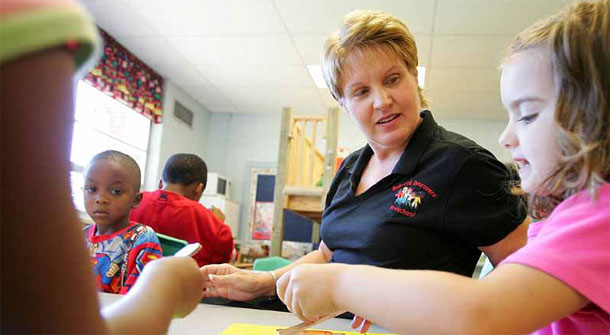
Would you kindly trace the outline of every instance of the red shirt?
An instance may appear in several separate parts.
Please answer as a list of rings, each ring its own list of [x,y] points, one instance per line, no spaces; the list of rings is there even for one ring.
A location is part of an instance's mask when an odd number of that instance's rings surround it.
[[[221,221],[209,210],[199,203],[172,192],[158,190],[154,192],[143,192],[142,202],[130,213],[130,220],[145,224],[153,228],[156,232],[188,241],[190,243],[199,242],[203,248],[193,257],[201,267],[207,264],[230,262],[233,250],[233,241],[231,229]]]

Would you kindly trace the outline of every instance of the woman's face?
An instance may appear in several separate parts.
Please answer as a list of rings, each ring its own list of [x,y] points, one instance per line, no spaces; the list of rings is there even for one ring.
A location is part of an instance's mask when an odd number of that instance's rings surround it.
[[[340,103],[351,116],[366,137],[369,144],[374,151],[389,149],[403,149],[421,121],[419,114],[421,106],[418,91],[418,85],[415,70],[409,71],[404,62],[395,56],[375,49],[370,49],[357,53],[353,53],[349,56],[345,73],[341,85],[344,98],[340,98]]]
[[[509,115],[509,122],[499,140],[500,144],[510,151],[513,159],[519,165],[519,174],[523,190],[529,193],[536,192],[543,181],[547,179],[559,165],[561,151],[556,136],[557,126],[554,119],[557,97],[550,61],[540,49],[533,49],[516,53],[502,66],[501,87],[501,94],[503,103]]]

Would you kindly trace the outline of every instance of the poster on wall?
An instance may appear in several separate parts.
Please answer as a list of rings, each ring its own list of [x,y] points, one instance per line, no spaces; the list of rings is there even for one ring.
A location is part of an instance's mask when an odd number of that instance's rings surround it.
[[[248,239],[245,244],[250,247],[258,251],[263,250],[268,252],[273,228],[274,206],[273,200],[275,187],[275,180],[276,168],[263,168],[253,167],[250,171],[250,183],[248,199],[248,214],[247,218],[249,234]],[[301,257],[312,250],[313,246],[311,242],[312,236],[312,225],[311,220],[300,216],[287,210],[284,210],[284,240],[282,244],[282,257],[295,260]]]
[[[274,209],[273,196],[275,181],[276,168],[252,168],[250,172],[250,180],[248,212],[248,230],[252,233],[249,237],[253,240],[270,240],[273,223],[273,213]]]
[[[252,238],[256,240],[269,240],[271,237],[271,233],[273,224],[274,206],[273,202],[269,202],[257,201],[255,204],[254,220],[252,234]]]

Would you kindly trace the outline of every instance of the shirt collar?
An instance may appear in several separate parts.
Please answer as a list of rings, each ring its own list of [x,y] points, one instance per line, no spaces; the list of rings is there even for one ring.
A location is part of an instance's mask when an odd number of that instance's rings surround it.
[[[404,174],[409,175],[413,173],[421,157],[430,143],[438,128],[438,125],[429,110],[424,110],[419,113],[422,121],[417,128],[414,133],[393,170],[391,174]],[[354,164],[347,168],[352,177],[355,175],[360,175],[368,163],[374,153],[368,143],[363,149]]]
[[[438,125],[429,110],[423,110],[420,114],[423,120],[415,131],[392,172],[394,174],[404,174],[409,175],[413,174],[417,165],[437,131]]]
[[[111,234],[105,235],[95,235],[95,234],[97,230],[97,225],[93,224],[89,227],[88,236],[89,239],[91,243],[96,243],[112,239],[113,238],[124,233],[135,225],[138,224],[134,221],[130,221],[129,225],[126,227],[118,231]]]

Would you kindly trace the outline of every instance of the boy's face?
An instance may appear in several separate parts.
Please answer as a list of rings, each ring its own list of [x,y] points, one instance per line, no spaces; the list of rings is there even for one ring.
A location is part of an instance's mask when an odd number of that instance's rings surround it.
[[[503,104],[508,112],[509,122],[500,139],[500,144],[510,150],[513,160],[518,164],[522,189],[529,193],[537,192],[539,187],[559,166],[561,152],[556,135],[557,126],[554,118],[556,106],[557,96],[550,62],[547,56],[539,48],[515,53],[503,67],[501,81],[501,93]]]
[[[88,214],[97,225],[98,233],[103,234],[110,234],[120,230],[128,226],[129,222],[129,214],[131,209],[137,206],[141,199],[141,193],[137,192],[136,185],[140,182],[135,180],[136,176],[129,170],[121,166],[119,162],[109,159],[101,159],[90,164],[86,170],[84,192],[84,197],[85,207]]]

